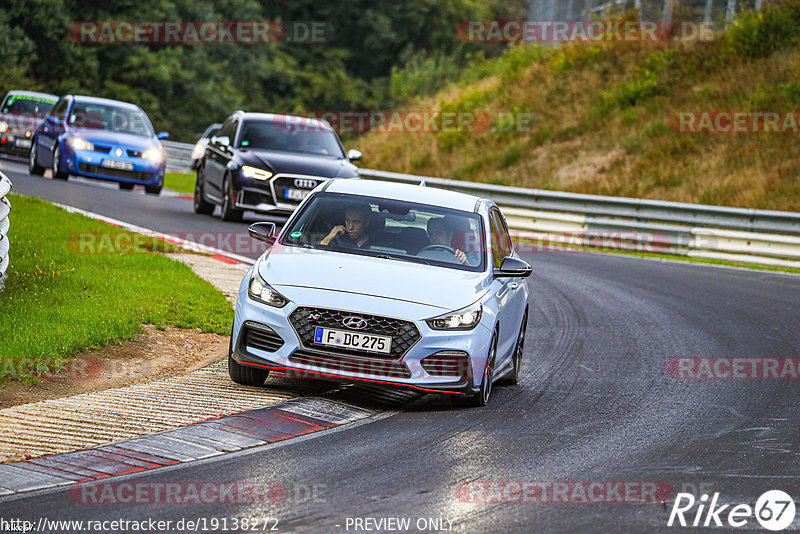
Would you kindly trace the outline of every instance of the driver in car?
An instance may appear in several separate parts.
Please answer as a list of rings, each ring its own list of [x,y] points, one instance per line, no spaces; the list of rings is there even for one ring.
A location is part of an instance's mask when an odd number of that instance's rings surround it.
[[[447,248],[448,250],[452,250],[451,244],[454,232],[450,230],[444,218],[430,218],[427,223],[427,232],[429,241],[431,245],[440,245]],[[457,260],[462,264],[467,264],[468,260],[466,254],[458,248],[453,251]]]
[[[332,246],[347,248],[365,248],[369,247],[369,221],[372,211],[370,206],[366,204],[356,204],[349,207],[345,210],[345,224],[336,226],[320,241],[320,245],[325,246],[334,245]]]

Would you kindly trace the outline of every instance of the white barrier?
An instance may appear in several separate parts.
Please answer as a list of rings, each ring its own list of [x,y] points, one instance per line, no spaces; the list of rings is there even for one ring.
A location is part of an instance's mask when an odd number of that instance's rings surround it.
[[[10,244],[8,235],[9,225],[9,215],[11,207],[10,202],[6,196],[11,189],[12,184],[6,175],[0,172],[0,290],[4,286],[6,275],[10,260],[9,252]]]

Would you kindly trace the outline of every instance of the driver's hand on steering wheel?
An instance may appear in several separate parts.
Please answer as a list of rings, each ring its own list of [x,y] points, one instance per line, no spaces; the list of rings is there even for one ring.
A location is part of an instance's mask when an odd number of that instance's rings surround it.
[[[458,249],[455,250],[455,255],[458,260],[461,264],[466,264],[467,262],[467,258],[464,252]]]

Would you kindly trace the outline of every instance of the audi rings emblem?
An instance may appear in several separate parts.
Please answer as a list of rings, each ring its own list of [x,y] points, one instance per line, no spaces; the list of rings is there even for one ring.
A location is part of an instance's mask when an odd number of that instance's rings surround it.
[[[301,189],[312,189],[316,187],[318,183],[317,180],[310,179],[296,178],[294,181],[294,186]]]
[[[343,319],[342,324],[347,328],[357,330],[362,330],[367,327],[368,323],[366,320],[361,317],[355,316],[350,316]]]

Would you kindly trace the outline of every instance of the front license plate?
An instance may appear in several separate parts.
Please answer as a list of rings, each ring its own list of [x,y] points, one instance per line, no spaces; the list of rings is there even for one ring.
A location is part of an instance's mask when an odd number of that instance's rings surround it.
[[[315,327],[315,343],[330,346],[386,354],[390,354],[392,337],[345,331],[320,327]]]
[[[105,159],[101,165],[106,168],[126,170],[132,170],[134,166],[133,167],[133,163],[129,162],[107,159]]]
[[[288,188],[284,192],[284,196],[286,199],[293,200],[301,201],[312,191],[308,190],[304,190]]]
[[[16,147],[25,148],[30,148],[31,146],[31,140],[29,139],[16,139],[15,141],[15,145]]]

